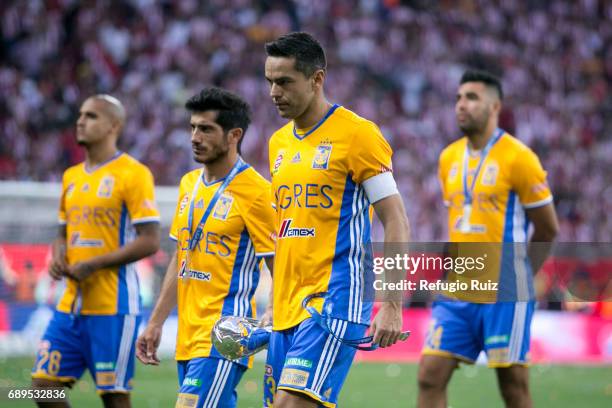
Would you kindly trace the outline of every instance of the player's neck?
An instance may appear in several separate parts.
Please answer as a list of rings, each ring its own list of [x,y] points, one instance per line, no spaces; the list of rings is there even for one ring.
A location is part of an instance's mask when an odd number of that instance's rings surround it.
[[[239,156],[236,151],[230,151],[227,155],[220,159],[212,163],[204,164],[203,168],[204,180],[207,184],[209,184],[224,178],[227,176],[237,161]]]
[[[300,117],[294,119],[295,127],[299,129],[305,129],[310,128],[316,125],[327,114],[332,105],[323,97],[314,102]]]
[[[88,168],[92,168],[100,165],[112,159],[116,155],[118,150],[114,144],[109,146],[102,145],[98,145],[90,146],[86,148],[86,152],[85,163]]]
[[[497,127],[497,123],[493,122],[488,124],[486,128],[481,132],[476,133],[468,136],[469,146],[472,151],[481,151],[486,146],[488,142],[493,136],[494,131]]]

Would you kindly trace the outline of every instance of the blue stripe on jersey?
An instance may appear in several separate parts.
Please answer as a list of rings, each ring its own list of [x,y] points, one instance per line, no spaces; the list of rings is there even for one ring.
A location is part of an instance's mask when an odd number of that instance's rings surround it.
[[[369,324],[372,304],[363,302],[364,280],[363,266],[364,256],[363,246],[370,246],[369,204],[362,186],[353,182],[349,174],[346,180],[341,207],[337,233],[335,251],[330,279],[328,285],[328,294],[324,310],[332,317],[358,323]]]
[[[354,219],[351,223],[351,249],[352,255],[349,253],[349,262],[351,265],[351,286],[349,292],[348,312],[349,320],[355,322],[359,321],[362,306],[363,276],[361,265],[363,254],[363,235],[364,221],[363,212],[359,209],[364,208],[363,203],[363,199],[365,195],[364,189],[360,186],[358,186],[355,193],[353,201],[353,213]]]
[[[229,315],[246,316],[251,317],[253,313],[250,301],[255,290],[259,277],[259,272],[257,266],[257,260],[254,249],[248,232],[245,228],[241,234],[239,243],[232,271],[232,275],[227,295],[225,298],[221,312],[222,316]],[[213,346],[210,356],[213,357],[223,358]],[[248,365],[248,357],[237,361],[237,362],[243,365]]]
[[[514,242],[513,232],[514,228],[513,221],[514,220],[515,200],[516,195],[514,191],[510,191],[506,208],[505,220],[504,225],[504,229],[503,242]]]
[[[135,262],[120,266],[117,281],[117,290],[118,294],[117,305],[117,314],[139,314],[141,307],[141,300],[139,290],[139,285]],[[119,246],[122,247],[134,240],[135,232],[131,223],[127,208],[123,203],[120,217],[119,240]]]
[[[534,275],[529,256],[526,256],[525,259],[526,268],[528,272],[528,278],[527,282],[530,300],[535,298],[535,292],[533,278]],[[526,217],[525,228],[525,233],[526,241],[529,241],[529,236],[528,234],[530,221],[528,217]],[[527,246],[528,249],[528,243]]]
[[[239,287],[235,300],[235,311],[237,310],[238,315],[251,317],[253,312],[251,307],[249,294],[254,290],[255,269],[257,268],[257,258],[255,255],[255,250],[252,242],[249,236],[249,241],[247,247],[244,266],[240,269],[240,280],[241,284]]]
[[[503,245],[501,249],[502,253],[500,269],[498,296],[498,301],[512,301],[517,299],[516,276],[514,268],[514,250],[513,245],[509,244],[514,242],[514,215],[516,203],[516,195],[512,190],[509,194],[506,210],[504,225]]]
[[[364,300],[363,307],[366,311],[367,315],[360,316],[362,320],[370,321],[370,318],[372,303],[375,298],[375,290],[373,285],[375,278],[373,271],[373,250],[371,240],[371,226],[369,209],[370,203],[366,196],[367,206],[366,204],[365,224],[363,236],[363,244],[364,250],[362,263],[363,265],[362,271],[363,277],[362,299]]]
[[[126,272],[128,266],[124,264],[119,267],[117,290],[118,295],[117,306],[117,313],[128,313],[129,309],[129,298],[128,289],[126,283]],[[123,203],[120,217],[119,238],[119,247],[123,247],[127,243],[128,215],[127,207]]]
[[[235,299],[242,282],[240,271],[244,269],[248,260],[246,258],[247,250],[250,245],[250,238],[246,228],[240,235],[240,241],[238,244],[238,249],[236,252],[236,258],[234,258],[234,267],[232,270],[232,278],[230,282],[230,286],[224,301],[223,302],[223,307],[221,310],[221,316],[232,315],[238,315]]]
[[[251,284],[251,288],[247,295],[248,295],[247,302],[248,300],[248,306],[247,317],[253,317],[254,313],[251,303],[251,298],[252,300],[256,290],[259,282],[260,276],[260,269],[259,265],[262,258],[255,257],[254,266],[251,272],[252,279]]]

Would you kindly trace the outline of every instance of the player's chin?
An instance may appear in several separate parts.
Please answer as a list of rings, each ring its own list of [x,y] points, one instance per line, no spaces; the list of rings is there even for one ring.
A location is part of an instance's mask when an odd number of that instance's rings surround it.
[[[203,155],[194,153],[193,156],[194,160],[198,163],[203,164],[207,163],[209,161],[207,157]]]
[[[214,152],[209,150],[207,153],[201,153],[203,152],[198,153],[194,152],[193,153],[194,160],[198,163],[203,164],[209,164],[213,163],[219,159],[219,155]]]
[[[277,107],[277,110],[280,116],[287,119],[292,119],[294,116],[291,112],[287,107]]]
[[[468,135],[472,134],[475,130],[475,125],[474,127],[472,123],[465,121],[463,122],[459,122],[458,124],[459,128],[463,133]]]

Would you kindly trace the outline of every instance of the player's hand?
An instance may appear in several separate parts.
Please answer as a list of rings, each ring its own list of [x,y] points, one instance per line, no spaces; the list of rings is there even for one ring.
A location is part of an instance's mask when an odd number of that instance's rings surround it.
[[[68,265],[64,257],[56,258],[54,257],[51,262],[49,266],[49,273],[51,277],[55,280],[61,280],[68,272]]]
[[[265,311],[260,320],[260,326],[263,327],[270,325],[272,325],[273,321],[273,308],[270,306],[268,306]]]
[[[68,276],[78,281],[82,281],[92,274],[98,269],[99,269],[95,263],[90,261],[86,261],[84,262],[80,262],[69,266],[67,272],[67,276]]]
[[[55,280],[61,280],[68,272],[68,265],[66,257],[66,250],[65,245],[53,245],[53,254],[52,259],[49,266],[49,273],[51,277]]]
[[[149,365],[159,365],[160,361],[156,353],[161,340],[162,328],[161,326],[153,325],[149,324],[144,331],[138,338],[136,342],[136,357],[143,363]]]
[[[397,302],[384,302],[372,322],[370,329],[370,334],[374,337],[372,342],[377,344],[382,348],[390,346],[396,343],[400,337],[402,326],[402,312],[401,303]]]

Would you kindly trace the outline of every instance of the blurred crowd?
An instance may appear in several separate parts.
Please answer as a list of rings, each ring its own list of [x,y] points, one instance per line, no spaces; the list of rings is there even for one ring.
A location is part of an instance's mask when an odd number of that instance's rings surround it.
[[[0,179],[58,181],[64,169],[84,157],[74,140],[74,123],[80,102],[91,94],[103,92],[118,96],[127,107],[129,117],[119,145],[151,168],[158,184],[177,185],[182,174],[195,166],[190,153],[188,118],[183,106],[186,99],[206,85],[222,85],[242,95],[253,107],[253,121],[243,144],[243,156],[267,176],[267,138],[282,124],[268,96],[268,85],[263,77],[264,43],[288,31],[303,30],[313,33],[327,49],[328,71],[326,86],[328,99],[378,123],[394,150],[394,168],[417,241],[440,240],[447,236],[436,172],[438,155],[445,145],[460,136],[454,117],[454,97],[461,74],[468,65],[490,69],[502,76],[505,94],[502,126],[536,150],[548,172],[561,223],[561,241],[609,241],[612,231],[612,165],[612,2],[601,0],[450,1],[352,0],[296,0],[292,1],[256,0],[128,0],[32,0],[0,2]]]

